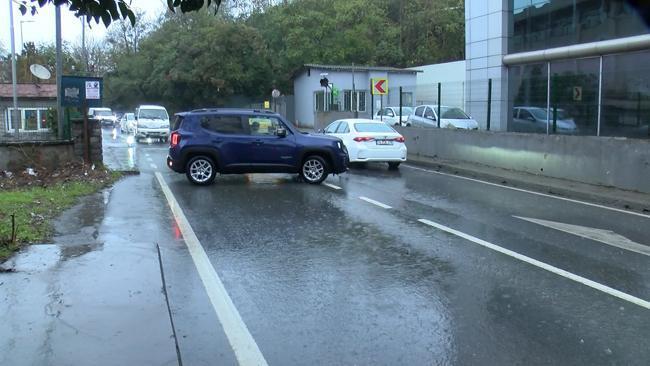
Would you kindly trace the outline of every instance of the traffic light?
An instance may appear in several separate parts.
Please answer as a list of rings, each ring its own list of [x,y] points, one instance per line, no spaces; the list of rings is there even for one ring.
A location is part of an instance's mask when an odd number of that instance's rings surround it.
[[[329,87],[329,81],[326,77],[322,77],[324,78],[320,79],[320,85],[323,87],[327,87],[325,88]]]

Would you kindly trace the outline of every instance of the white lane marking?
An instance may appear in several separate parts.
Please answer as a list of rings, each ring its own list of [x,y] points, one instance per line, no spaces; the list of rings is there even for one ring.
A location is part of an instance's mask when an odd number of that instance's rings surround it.
[[[342,188],[333,184],[323,182],[325,183],[322,184],[333,189],[337,190],[341,190]]]
[[[599,283],[556,267],[518,253],[483,240],[470,235],[448,227],[426,219],[417,219],[422,223],[470,241],[485,247],[530,264],[537,267],[574,281],[610,295],[637,305],[650,310],[650,302],[636,297]]]
[[[366,197],[364,196],[359,196],[359,199],[363,200],[367,202],[383,208],[386,209],[391,209],[392,207],[390,206],[377,201]]]
[[[152,162],[153,161],[152,158],[148,157],[145,159],[149,162]]]
[[[145,152],[145,156],[148,157],[151,155],[147,153],[146,154]]]
[[[246,365],[267,366],[266,361],[231,299],[222,282],[190,225],[177,201],[160,173],[156,172],[155,174],[166,198],[184,239],[210,300],[238,361],[239,365]]]
[[[157,165],[152,163],[150,164],[151,168],[156,169],[158,169]]]
[[[540,219],[516,216],[513,217],[543,226],[599,242],[609,245],[648,256],[650,256],[650,246],[645,245],[632,241],[626,237],[609,230],[595,228],[564,223]]]
[[[635,212],[616,208],[583,201],[543,193],[509,186],[485,181],[477,179],[456,175],[412,166],[407,164],[403,164],[405,167],[417,170],[465,180],[476,182],[507,189],[541,196],[585,205],[623,213],[633,215],[650,219],[650,215]]]

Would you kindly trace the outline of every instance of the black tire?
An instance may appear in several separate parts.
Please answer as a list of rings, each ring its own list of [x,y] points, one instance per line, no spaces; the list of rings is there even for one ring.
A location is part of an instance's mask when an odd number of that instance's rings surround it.
[[[388,162],[389,169],[392,170],[397,170],[399,168],[400,162]]]
[[[329,174],[329,166],[325,159],[320,156],[316,155],[311,155],[304,159],[301,165],[300,170],[300,175],[304,181],[310,184],[320,184],[326,179]]]
[[[216,177],[217,172],[216,169],[216,165],[211,158],[202,155],[193,157],[187,162],[185,171],[188,180],[195,185],[209,185],[213,183]]]

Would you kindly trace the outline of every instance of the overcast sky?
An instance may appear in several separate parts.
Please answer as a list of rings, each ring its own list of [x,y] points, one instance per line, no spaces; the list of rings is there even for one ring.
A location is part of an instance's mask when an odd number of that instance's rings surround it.
[[[0,0],[0,44],[6,51],[10,52],[10,41],[9,2],[13,3],[14,15],[14,27],[16,52],[20,53],[23,42],[34,42],[38,44],[49,43],[55,44],[55,9],[53,5],[49,4],[39,9],[37,14],[33,16],[28,13],[24,16],[20,13],[18,4],[10,0]],[[76,18],[67,8],[62,7],[62,37],[64,42],[75,43],[80,43],[82,28],[80,19]],[[166,0],[133,0],[133,8],[144,10],[147,18],[154,18],[166,9]],[[106,29],[103,23],[97,24],[92,21],[92,29],[86,26],[86,36],[102,40],[106,33]],[[23,40],[21,43],[21,21]]]

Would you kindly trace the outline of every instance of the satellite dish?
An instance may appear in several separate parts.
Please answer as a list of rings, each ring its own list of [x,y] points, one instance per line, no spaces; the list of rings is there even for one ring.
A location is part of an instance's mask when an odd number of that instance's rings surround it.
[[[46,68],[43,66],[39,64],[31,64],[30,69],[31,73],[38,78],[43,80],[47,80],[50,79],[51,75],[50,71]]]

